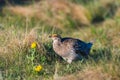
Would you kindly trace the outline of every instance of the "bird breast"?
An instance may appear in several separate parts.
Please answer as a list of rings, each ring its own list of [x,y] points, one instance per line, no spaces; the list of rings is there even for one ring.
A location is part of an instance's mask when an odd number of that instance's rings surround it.
[[[68,56],[69,54],[68,50],[68,46],[67,45],[63,45],[62,42],[58,41],[54,41],[53,44],[53,48],[55,52],[59,55],[65,57],[63,56]]]

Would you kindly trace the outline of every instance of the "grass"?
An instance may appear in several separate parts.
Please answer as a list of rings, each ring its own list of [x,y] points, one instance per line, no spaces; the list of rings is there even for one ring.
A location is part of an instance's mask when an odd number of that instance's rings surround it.
[[[91,20],[88,26],[83,25],[81,26],[73,16],[69,15],[67,16],[62,13],[59,15],[63,15],[65,16],[61,23],[60,23],[62,27],[61,28],[55,27],[52,26],[50,22],[46,22],[41,19],[35,17],[24,16],[11,13],[4,8],[7,12],[5,13],[3,9],[3,13],[0,17],[0,66],[0,70],[2,74],[3,79],[8,80],[54,80],[52,79],[59,80],[69,80],[67,79],[74,80],[108,80],[106,79],[114,80],[118,80],[120,79],[120,75],[119,71],[120,63],[120,32],[119,33],[120,27],[120,19],[118,15],[117,16],[113,15],[113,18],[106,18],[105,16],[105,21],[104,21],[100,23],[93,24]],[[69,64],[56,54],[55,53],[52,48],[52,41],[48,38],[49,34],[53,34],[51,33],[56,33],[61,34],[64,38],[64,36],[68,36],[78,38],[84,41],[88,42],[93,40],[94,44],[91,50],[91,52],[88,59],[86,59],[82,62],[80,61],[74,62],[71,64]],[[87,8],[90,8],[94,10],[94,8],[91,8],[91,3],[95,0],[93,0],[87,3],[83,2],[82,5],[83,5]],[[34,67],[38,65],[40,65],[44,68],[39,72],[34,72]],[[33,42],[36,42],[37,46],[34,51],[31,47],[30,47]],[[49,12],[44,14],[48,15],[49,13],[49,16],[53,15],[53,13]],[[75,5],[77,2],[77,0],[75,0]],[[91,16],[92,19],[95,16]],[[97,6],[99,5],[94,4]],[[80,0],[81,3],[82,0]],[[70,26],[68,27],[65,26]]]

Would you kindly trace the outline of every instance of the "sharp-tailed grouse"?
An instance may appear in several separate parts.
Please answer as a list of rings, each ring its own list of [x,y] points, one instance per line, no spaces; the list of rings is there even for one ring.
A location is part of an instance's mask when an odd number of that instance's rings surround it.
[[[58,34],[54,34],[49,36],[53,41],[53,48],[56,53],[69,63],[70,63],[74,60],[79,59],[81,59],[81,56],[86,57],[87,57],[89,53],[92,46],[92,43],[91,42],[87,43],[82,41],[78,39],[67,37],[63,38],[59,35]]]

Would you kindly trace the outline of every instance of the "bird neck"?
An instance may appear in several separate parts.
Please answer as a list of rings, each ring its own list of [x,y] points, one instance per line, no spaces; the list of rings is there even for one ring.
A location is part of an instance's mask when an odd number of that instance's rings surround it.
[[[56,38],[53,42],[54,45],[59,46],[61,43],[61,38],[57,39]]]
[[[57,39],[53,41],[53,48],[56,53],[60,55],[61,54],[61,50],[60,49],[62,48],[62,44],[61,39]]]

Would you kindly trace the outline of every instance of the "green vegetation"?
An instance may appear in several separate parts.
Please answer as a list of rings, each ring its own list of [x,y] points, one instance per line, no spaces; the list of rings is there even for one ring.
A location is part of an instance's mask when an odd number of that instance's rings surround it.
[[[79,80],[77,79],[84,80],[120,80],[120,70],[119,72],[120,65],[120,13],[119,15],[120,9],[120,1],[118,0],[91,0],[72,0],[64,2],[65,1],[59,2],[55,1],[58,6],[54,5],[50,7],[46,5],[46,0],[41,1],[41,8],[36,2],[34,7],[32,4],[20,7],[15,7],[17,6],[11,7],[5,6],[1,7],[4,9],[0,13],[0,70],[4,79],[7,80],[52,80],[56,79],[61,80]],[[94,44],[91,51],[89,58],[82,61],[73,62],[72,64],[69,64],[56,54],[55,53],[52,48],[52,43],[48,36],[53,33],[57,33],[62,35],[63,37],[67,36],[77,38],[87,42],[94,41]],[[35,66],[42,66],[42,69],[35,70]],[[35,43],[35,45],[31,47],[32,43]],[[60,10],[56,9],[57,6]],[[34,9],[31,12],[31,8]],[[40,8],[36,7],[39,6]],[[37,10],[40,9],[40,11]],[[27,12],[28,9],[28,14]]]

